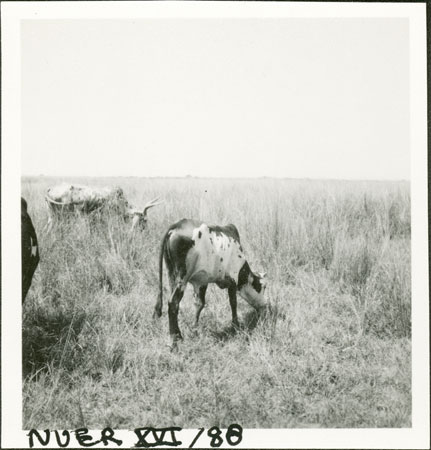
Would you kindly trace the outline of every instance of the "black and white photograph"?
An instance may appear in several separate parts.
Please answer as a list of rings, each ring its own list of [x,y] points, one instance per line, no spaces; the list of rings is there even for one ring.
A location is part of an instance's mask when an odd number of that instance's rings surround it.
[[[245,2],[77,2],[2,2],[2,358],[2,447],[40,447],[97,445],[113,448],[151,445],[237,448],[429,448],[429,335],[425,4]]]

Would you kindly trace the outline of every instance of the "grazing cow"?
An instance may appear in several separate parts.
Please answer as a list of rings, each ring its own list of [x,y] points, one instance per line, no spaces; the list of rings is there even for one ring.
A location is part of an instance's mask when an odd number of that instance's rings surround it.
[[[238,231],[234,225],[218,226],[210,226],[199,221],[183,219],[170,227],[164,236],[162,242],[159,260],[159,295],[155,308],[154,316],[160,317],[162,313],[163,277],[163,259],[167,267],[172,294],[168,303],[169,328],[171,343],[171,348],[175,348],[177,340],[182,338],[178,323],[178,316],[179,304],[183,296],[187,283],[191,283],[194,288],[196,305],[195,326],[197,326],[200,314],[205,304],[205,294],[209,283],[215,283],[222,289],[227,288],[232,312],[232,323],[238,327],[237,306],[237,292],[251,305],[258,310],[268,306],[264,299],[265,284],[264,275],[258,275],[252,272],[243,252]]]
[[[161,203],[157,198],[147,203],[142,210],[135,208],[129,204],[124,195],[123,190],[119,187],[105,187],[99,188],[80,185],[62,184],[48,189],[45,199],[48,206],[49,214],[47,228],[51,230],[53,218],[68,212],[75,212],[90,213],[94,211],[107,210],[123,216],[127,220],[132,217],[132,231],[138,223],[141,229],[145,229],[147,221],[147,210]]]
[[[31,219],[27,211],[27,203],[25,199],[21,197],[21,239],[22,261],[22,304],[24,301],[31,284],[33,275],[39,262],[39,251],[36,233]]]

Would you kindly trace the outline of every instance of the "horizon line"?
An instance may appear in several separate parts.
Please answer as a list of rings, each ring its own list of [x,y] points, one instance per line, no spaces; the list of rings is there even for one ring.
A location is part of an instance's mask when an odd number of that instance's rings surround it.
[[[169,175],[165,176],[161,175],[92,175],[66,175],[62,174],[58,175],[38,174],[39,175],[29,174],[21,174],[21,179],[26,177],[49,178],[118,178],[133,178],[156,179],[219,179],[221,180],[226,179],[237,180],[244,179],[249,180],[262,179],[285,180],[294,180],[298,181],[302,180],[311,181],[333,181],[372,182],[411,182],[411,179],[401,178],[383,178],[379,179],[373,178],[339,178],[323,177],[319,178],[309,177],[268,176],[264,175],[260,176],[210,176],[188,175],[177,175],[179,176]]]

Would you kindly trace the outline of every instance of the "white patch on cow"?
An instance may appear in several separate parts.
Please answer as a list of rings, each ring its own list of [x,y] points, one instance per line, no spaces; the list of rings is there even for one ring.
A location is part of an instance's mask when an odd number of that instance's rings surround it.
[[[222,282],[227,278],[231,278],[237,283],[239,272],[245,262],[245,258],[238,242],[222,233],[211,232],[206,224],[202,224],[201,226],[193,230],[192,238],[194,242],[194,245],[187,255],[187,264],[188,268],[191,272],[189,275],[189,281],[197,288],[198,286],[214,282]]]

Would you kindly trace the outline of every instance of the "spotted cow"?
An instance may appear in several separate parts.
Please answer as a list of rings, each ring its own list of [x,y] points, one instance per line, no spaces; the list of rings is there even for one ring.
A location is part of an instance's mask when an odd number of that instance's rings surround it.
[[[237,306],[237,293],[258,311],[268,305],[264,299],[265,283],[264,274],[253,273],[246,259],[240,240],[239,232],[235,226],[231,224],[224,226],[211,226],[196,220],[183,219],[170,227],[163,237],[159,259],[159,294],[154,313],[155,317],[160,317],[162,313],[163,279],[163,260],[167,268],[171,290],[171,296],[168,304],[169,326],[171,348],[176,348],[177,340],[182,338],[178,323],[178,315],[179,305],[184,293],[187,283],[193,285],[196,304],[195,326],[197,326],[200,314],[205,304],[205,294],[209,283],[216,283],[221,289],[227,289],[232,313],[232,323],[238,327]]]

